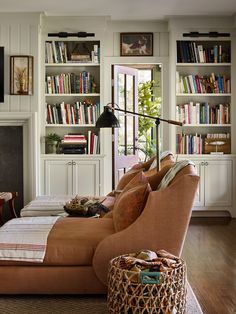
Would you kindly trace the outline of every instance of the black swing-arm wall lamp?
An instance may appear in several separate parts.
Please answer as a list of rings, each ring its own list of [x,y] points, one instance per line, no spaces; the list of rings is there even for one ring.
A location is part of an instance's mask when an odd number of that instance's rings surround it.
[[[99,117],[96,123],[96,127],[101,128],[116,128],[120,127],[119,121],[118,120],[114,114],[114,111],[118,111],[123,112],[126,114],[129,114],[146,118],[154,119],[155,120],[156,128],[156,151],[157,167],[157,171],[161,170],[160,169],[160,161],[159,140],[159,129],[160,121],[166,122],[169,124],[182,126],[182,123],[174,120],[170,120],[151,116],[142,114],[135,112],[130,111],[112,107],[112,103],[107,104],[109,105],[104,106],[104,110],[102,114]]]

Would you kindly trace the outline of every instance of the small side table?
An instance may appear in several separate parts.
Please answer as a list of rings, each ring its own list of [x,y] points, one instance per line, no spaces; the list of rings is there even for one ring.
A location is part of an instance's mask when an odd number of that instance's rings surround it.
[[[18,196],[18,192],[0,192],[0,225],[1,227],[4,223],[3,218],[3,213],[4,207],[3,209],[4,204],[8,203],[9,205],[10,212],[11,216],[11,218],[16,218],[17,216],[14,206],[14,201],[17,196]]]

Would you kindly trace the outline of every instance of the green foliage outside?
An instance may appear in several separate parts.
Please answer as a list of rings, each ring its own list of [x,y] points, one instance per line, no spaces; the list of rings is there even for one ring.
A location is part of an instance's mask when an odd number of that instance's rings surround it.
[[[159,117],[161,110],[161,97],[155,96],[153,92],[155,81],[147,81],[147,82],[139,84],[138,91],[138,100],[139,98],[138,107],[139,113],[150,116]],[[155,154],[156,147],[155,144],[155,139],[153,142],[152,137],[151,130],[155,125],[155,120],[149,118],[139,117],[139,149],[143,152],[145,156],[145,160],[149,159],[149,158]]]

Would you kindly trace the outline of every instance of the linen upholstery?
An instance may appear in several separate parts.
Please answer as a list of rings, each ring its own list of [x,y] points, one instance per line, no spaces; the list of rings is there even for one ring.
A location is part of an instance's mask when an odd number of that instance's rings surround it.
[[[97,245],[101,240],[115,232],[112,220],[110,219],[86,218],[75,218],[69,217],[60,219],[56,222],[49,234],[45,256],[43,263],[21,262],[0,261],[0,265],[13,265],[17,264],[22,265],[41,265],[42,267],[46,265],[51,266],[61,266],[72,265],[76,266],[83,265],[92,265],[93,255]]]
[[[169,187],[161,191],[156,191],[150,192],[144,209],[139,217],[129,227],[106,238],[100,242],[96,249],[93,260],[93,267],[99,279],[106,285],[107,280],[107,268],[110,260],[115,257],[124,254],[138,251],[143,249],[147,249],[155,251],[163,249],[177,256],[180,256],[182,249],[188,226],[195,194],[197,190],[199,179],[193,166],[189,166],[186,174],[179,172],[177,179],[172,181]]]

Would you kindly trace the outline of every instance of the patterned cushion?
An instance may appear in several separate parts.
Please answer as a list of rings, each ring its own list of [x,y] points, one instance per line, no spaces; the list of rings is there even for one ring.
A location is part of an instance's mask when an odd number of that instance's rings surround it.
[[[128,190],[120,195],[115,203],[113,214],[113,219],[114,225],[116,232],[122,230],[126,228],[130,225],[138,218],[142,211],[146,203],[148,195],[151,190],[149,183],[145,183],[137,186]]]

